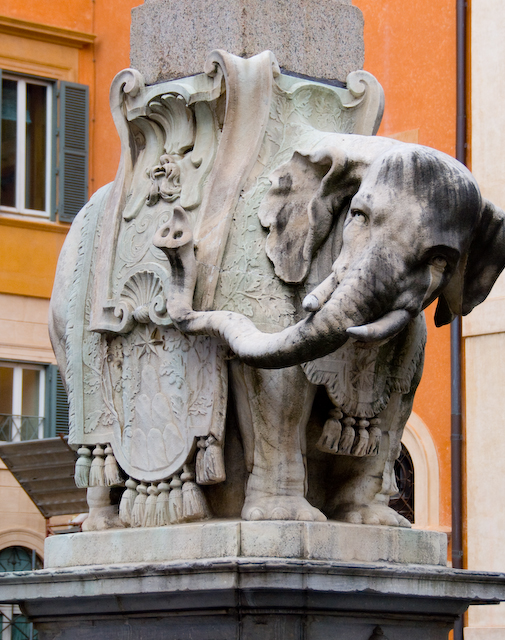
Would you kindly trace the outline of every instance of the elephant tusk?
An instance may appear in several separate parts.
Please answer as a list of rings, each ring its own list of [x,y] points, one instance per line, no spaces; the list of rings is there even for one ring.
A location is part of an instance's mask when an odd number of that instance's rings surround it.
[[[409,312],[405,310],[396,310],[390,312],[383,316],[378,320],[369,324],[348,328],[346,331],[350,336],[362,342],[374,342],[390,338],[399,333],[408,323],[411,319]]]

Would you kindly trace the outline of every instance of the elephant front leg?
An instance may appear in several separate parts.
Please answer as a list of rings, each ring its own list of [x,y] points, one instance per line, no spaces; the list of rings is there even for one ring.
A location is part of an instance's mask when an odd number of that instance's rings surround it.
[[[322,521],[326,519],[320,511],[309,504],[305,497],[306,488],[305,432],[315,393],[315,386],[309,383],[299,366],[278,370],[266,370],[252,368],[237,361],[232,361],[230,370],[232,386],[237,414],[244,445],[246,463],[249,473],[246,489],[246,497],[241,516],[246,520],[295,520]]]

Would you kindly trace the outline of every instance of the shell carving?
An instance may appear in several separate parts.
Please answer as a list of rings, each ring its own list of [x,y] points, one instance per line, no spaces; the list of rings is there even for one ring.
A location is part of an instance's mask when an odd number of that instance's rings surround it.
[[[154,272],[147,270],[136,272],[125,284],[120,298],[127,303],[129,307],[133,309],[132,314],[133,318],[139,323],[146,323],[150,320],[149,311],[150,307],[158,296],[164,292],[160,278]]]

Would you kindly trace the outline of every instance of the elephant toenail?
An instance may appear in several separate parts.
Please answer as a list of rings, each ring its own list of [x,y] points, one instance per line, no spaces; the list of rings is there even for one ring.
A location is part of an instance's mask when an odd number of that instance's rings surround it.
[[[347,522],[353,524],[362,524],[362,517],[360,513],[356,511],[351,511],[346,515],[345,520]]]
[[[287,510],[283,508],[278,507],[273,510],[271,517],[274,520],[288,520],[289,518],[289,514]]]
[[[255,509],[252,509],[249,515],[249,520],[254,521],[261,520],[265,517],[264,516],[263,512],[258,508],[253,508]]]

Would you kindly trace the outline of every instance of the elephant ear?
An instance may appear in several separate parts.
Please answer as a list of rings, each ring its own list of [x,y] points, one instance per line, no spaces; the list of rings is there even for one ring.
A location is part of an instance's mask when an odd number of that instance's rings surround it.
[[[266,252],[273,264],[277,276],[287,283],[295,284],[300,283],[307,277],[313,255],[328,236],[335,220],[358,189],[361,176],[356,176],[355,164],[350,162],[344,152],[338,149],[328,148],[309,154],[295,152],[290,161],[281,166],[270,175],[272,185],[261,204],[258,214],[261,224],[269,229],[266,245]]]
[[[435,316],[435,322],[437,326],[441,326],[452,321],[456,315],[467,315],[472,309],[485,300],[501,272],[505,267],[505,214],[503,210],[484,199],[480,219],[474,234],[466,259],[460,263],[460,267],[440,297]]]

